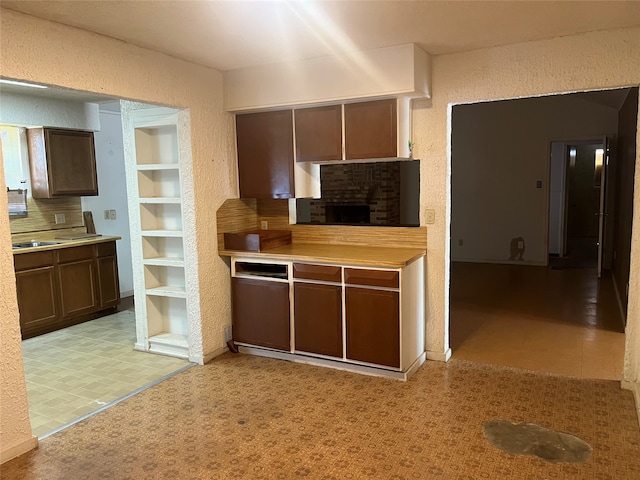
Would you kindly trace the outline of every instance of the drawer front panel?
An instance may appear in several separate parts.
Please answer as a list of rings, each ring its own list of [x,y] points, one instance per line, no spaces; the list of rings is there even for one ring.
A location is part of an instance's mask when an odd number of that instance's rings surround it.
[[[58,258],[58,262],[62,263],[75,261],[79,260],[90,259],[94,257],[94,245],[86,245],[88,246],[73,247],[57,250]]]
[[[39,252],[24,254],[18,254],[14,255],[14,266],[16,271],[45,266],[51,266],[53,263],[53,255],[52,251],[42,251],[44,252]]]
[[[293,274],[294,278],[332,282],[341,283],[341,267],[337,266],[318,265],[299,263],[294,263],[293,268]]]
[[[114,242],[109,242],[107,243],[101,243],[96,245],[99,257],[110,256],[115,255],[116,253],[116,243]]]
[[[345,268],[345,283],[351,285],[374,286],[392,288],[399,288],[399,271],[372,270]]]

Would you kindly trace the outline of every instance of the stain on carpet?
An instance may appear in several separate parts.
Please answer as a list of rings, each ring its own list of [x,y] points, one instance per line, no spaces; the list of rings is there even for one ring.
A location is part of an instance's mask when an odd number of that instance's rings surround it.
[[[484,437],[495,447],[508,453],[518,455],[534,455],[548,462],[557,463],[585,463],[592,454],[592,447],[583,440],[573,435],[561,432],[557,432],[535,424],[529,423],[514,424],[505,420],[494,420],[483,423]]]

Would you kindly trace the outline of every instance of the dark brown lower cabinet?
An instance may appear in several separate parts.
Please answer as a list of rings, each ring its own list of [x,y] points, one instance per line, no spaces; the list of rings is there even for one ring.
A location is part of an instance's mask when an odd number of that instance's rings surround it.
[[[116,250],[115,242],[111,242],[97,245],[97,272],[99,299],[100,308],[105,308],[116,307],[120,302],[119,281],[118,274]]]
[[[313,353],[341,358],[343,354],[342,329],[342,288],[338,286],[296,282],[294,288],[295,347],[297,351]]]
[[[347,286],[345,292],[346,326],[346,355],[348,359],[392,367],[400,367],[399,292]]]
[[[32,337],[37,331],[50,329],[55,326],[59,319],[57,284],[53,265],[20,271],[16,271],[16,278],[17,298],[19,306],[21,331],[24,338]]]
[[[289,283],[234,277],[232,281],[232,318],[233,338],[235,342],[243,343],[271,348],[279,350],[290,351],[290,328]]]
[[[107,242],[95,245],[85,245],[53,250],[14,255],[14,263],[22,339],[28,338],[66,327],[107,314],[117,306],[120,300],[115,242]]]
[[[59,258],[58,273],[61,297],[62,318],[68,318],[92,313],[98,306],[98,297],[96,289],[97,280],[93,246],[83,246],[58,251]]]

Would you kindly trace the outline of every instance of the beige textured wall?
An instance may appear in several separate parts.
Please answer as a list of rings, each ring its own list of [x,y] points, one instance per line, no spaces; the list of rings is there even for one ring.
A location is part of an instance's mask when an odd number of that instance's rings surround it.
[[[0,353],[0,461],[4,461],[34,446],[29,419],[28,407],[23,363],[15,282],[9,223],[9,216],[3,213],[0,217],[0,313]],[[7,197],[1,148],[0,151],[0,208],[7,212]]]
[[[230,321],[228,268],[216,253],[217,249],[215,212],[225,199],[237,195],[235,185],[230,179],[236,177],[233,142],[232,116],[222,111],[222,75],[218,72],[91,33],[4,10],[0,11],[0,72],[7,77],[113,95],[117,97],[190,109],[193,164],[199,262],[203,349],[206,354],[223,346],[223,331]],[[2,236],[0,274],[3,280],[0,303],[10,315],[2,314],[2,354],[0,361],[4,386],[1,400],[3,434],[2,449],[30,429],[25,415],[11,415],[4,426],[6,409],[26,402],[22,369],[17,367],[20,363],[20,338],[5,335],[6,331],[17,331],[18,315],[15,306],[15,293],[4,287],[7,283],[13,285],[10,241],[4,239],[9,233],[9,223],[3,220],[0,226]],[[6,199],[0,199],[0,210],[6,210]],[[12,373],[5,377],[5,369]]]
[[[640,28],[600,32],[434,57],[433,62],[433,99],[414,102],[413,131],[416,158],[422,159],[422,208],[433,208],[436,212],[436,224],[429,226],[426,281],[427,297],[427,348],[430,359],[444,355],[448,348],[449,269],[450,203],[450,107],[454,104],[542,95],[556,93],[627,86],[640,84],[640,62],[637,57],[640,43]],[[628,349],[625,377],[638,382],[640,338],[640,302],[634,297],[635,306],[629,309],[629,324]],[[631,297],[640,296],[640,224],[637,220],[634,231]],[[636,195],[635,204],[636,221],[640,216],[640,195]]]
[[[626,344],[625,361],[623,377],[625,387],[634,390],[639,423],[640,421],[640,159],[640,127],[636,133],[636,167],[635,171],[634,200],[632,236],[629,290],[629,299],[627,315]]]
[[[223,327],[230,321],[227,267],[216,254],[215,212],[225,198],[235,196],[232,121],[221,109],[221,76],[217,72],[96,35],[2,10],[0,17],[1,50],[0,71],[5,76],[109,94],[125,98],[190,108],[191,114],[196,210],[204,352],[210,351],[221,345]],[[426,283],[427,303],[427,346],[431,358],[443,358],[448,346],[449,223],[447,219],[450,213],[449,104],[640,84],[640,63],[637,58],[637,48],[640,43],[640,29],[595,33],[437,57],[433,66],[433,99],[415,102],[413,131],[416,157],[422,159],[422,208],[435,208],[437,222],[429,228]],[[634,240],[633,250],[628,344],[625,378],[637,382],[640,369],[640,235],[640,196],[636,196]],[[24,403],[23,380],[14,372],[7,380],[7,389],[13,398]],[[4,354],[20,348],[15,338],[8,343],[0,360],[2,371],[15,369],[16,356]],[[24,431],[25,418],[16,418],[8,431],[17,436]],[[14,314],[3,317],[3,327],[16,328],[18,318],[14,307]],[[6,280],[14,274],[6,260],[0,263],[0,276]],[[0,290],[0,302],[15,303],[10,292]],[[0,254],[6,257],[10,247],[7,240],[0,247]],[[9,227],[5,222],[0,224],[0,234],[7,237]],[[0,199],[0,210],[6,200]]]

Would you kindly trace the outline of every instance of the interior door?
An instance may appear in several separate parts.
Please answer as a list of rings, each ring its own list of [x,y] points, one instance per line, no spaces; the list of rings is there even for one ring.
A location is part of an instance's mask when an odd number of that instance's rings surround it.
[[[605,242],[607,223],[607,204],[606,200],[607,196],[607,172],[610,156],[610,139],[606,135],[603,139],[602,156],[599,158],[596,154],[596,170],[600,168],[600,194],[598,228],[598,248],[597,271],[598,278],[602,277],[603,265],[605,256],[606,240]]]

